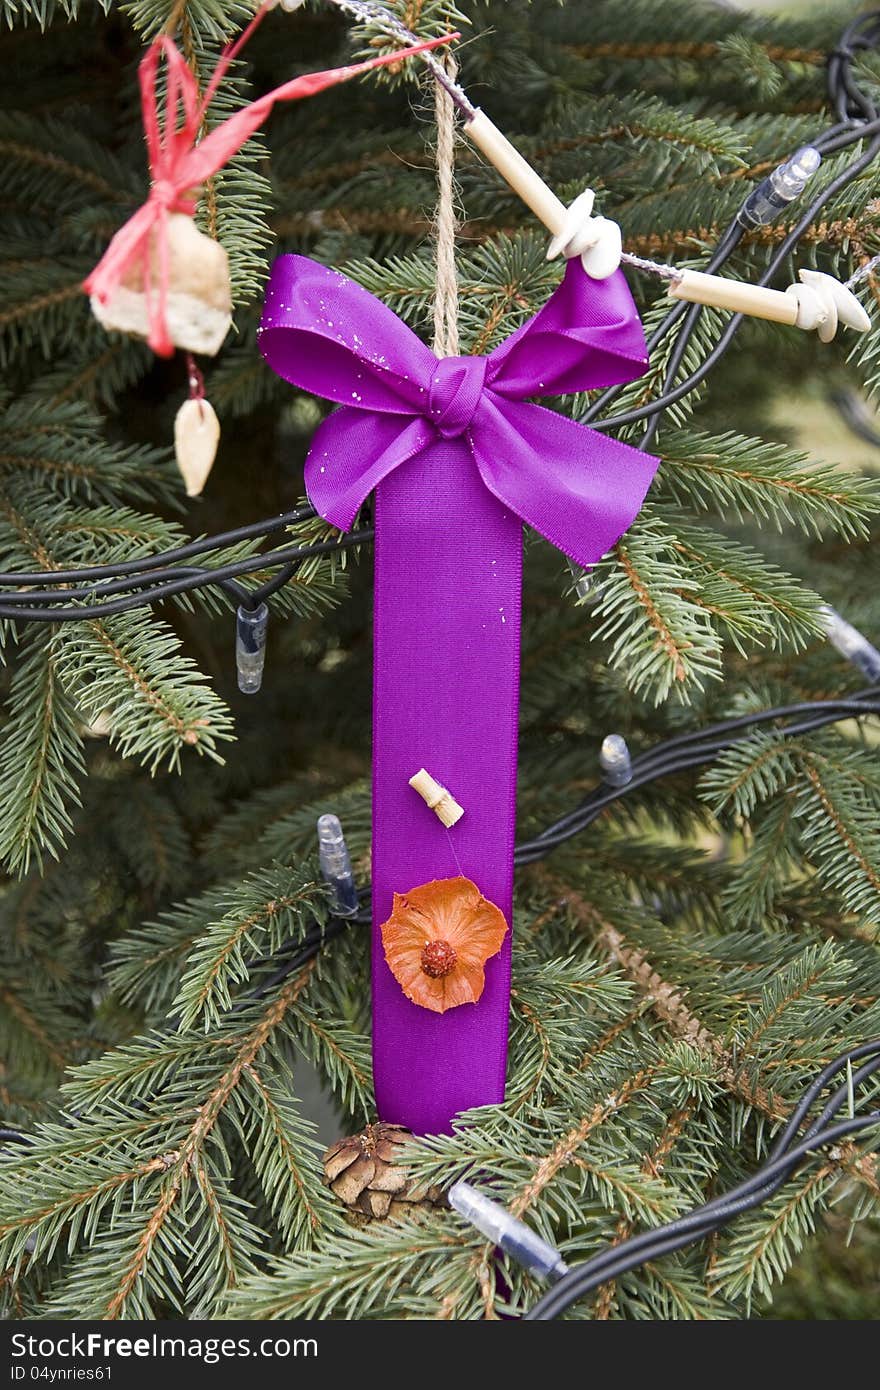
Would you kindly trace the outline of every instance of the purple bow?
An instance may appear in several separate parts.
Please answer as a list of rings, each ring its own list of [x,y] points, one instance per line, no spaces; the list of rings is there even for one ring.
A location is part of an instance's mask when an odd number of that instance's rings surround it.
[[[621,273],[597,283],[573,259],[562,283],[539,313],[486,357],[437,358],[388,307],[339,273],[298,256],[284,256],[272,270],[260,333],[260,348],[275,372],[301,388],[342,405],[318,428],[306,465],[306,490],[320,515],[345,530],[370,492],[376,489],[373,793],[373,1047],[378,1113],[419,1132],[447,1130],[455,1112],[504,1098],[510,942],[487,965],[485,991],[479,1002],[436,1015],[408,1001],[384,960],[378,926],[390,913],[392,897],[431,879],[466,874],[511,920],[519,657],[522,520],[583,566],[593,565],[634,520],[656,469],[657,459],[526,400],[627,382],[641,374],[647,362],[641,325]],[[452,791],[467,812],[450,836],[407,785],[422,765]]]
[[[617,384],[640,376],[646,365],[644,337],[624,279],[619,273],[602,283],[588,279],[577,259],[569,262],[566,278],[542,310],[488,356],[438,359],[388,307],[338,272],[296,255],[277,260],[269,284],[260,333],[260,349],[276,373],[303,389],[343,405],[318,429],[306,466],[306,491],[319,514],[342,530],[348,529],[365,498],[391,471],[441,439],[465,437],[485,487],[504,505],[583,567],[594,564],[635,519],[657,466],[657,459],[526,401],[527,397],[563,394]]]

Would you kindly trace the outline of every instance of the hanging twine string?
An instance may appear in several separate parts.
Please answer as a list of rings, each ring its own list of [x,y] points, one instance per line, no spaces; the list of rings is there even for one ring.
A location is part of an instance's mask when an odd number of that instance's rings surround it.
[[[845,283],[845,288],[851,290],[857,287],[862,281],[875,273],[880,267],[880,255],[875,255],[859,268]]]
[[[438,82],[435,86],[435,115],[437,130],[436,161],[437,169],[438,199],[435,217],[436,289],[434,301],[434,352],[439,357],[456,356],[459,351],[458,316],[458,283],[455,259],[455,244],[457,221],[455,208],[454,155],[456,137],[455,120],[455,103],[445,87]],[[445,71],[453,80],[457,71],[455,60],[447,54]]]
[[[436,156],[438,196],[435,218],[436,289],[434,303],[434,351],[437,357],[456,356],[459,350],[458,315],[459,290],[455,258],[455,242],[457,227],[454,172],[456,103],[445,85],[438,80],[435,84],[435,118],[437,130]],[[443,819],[451,855],[460,876],[465,877],[448,821]],[[446,76],[453,82],[457,72],[457,63],[448,53],[444,66]]]
[[[358,19],[365,24],[379,23],[389,35],[397,39],[401,39],[408,45],[418,41],[412,30],[395,14],[382,5],[364,0],[330,0],[336,7]],[[447,90],[454,103],[466,118],[471,118],[476,114],[476,110],[464,91],[453,79],[457,68],[450,70],[427,52],[423,56],[437,81]]]

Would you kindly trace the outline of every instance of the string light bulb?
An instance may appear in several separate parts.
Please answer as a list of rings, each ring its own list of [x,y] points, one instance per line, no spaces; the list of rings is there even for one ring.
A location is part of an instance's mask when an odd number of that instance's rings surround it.
[[[880,681],[880,652],[860,632],[829,605],[824,605],[821,611],[821,617],[828,640],[842,656],[872,683]]]
[[[633,776],[631,757],[626,741],[621,735],[609,734],[603,741],[600,751],[599,759],[606,783],[614,787],[622,787],[628,785]]]
[[[801,148],[788,160],[778,167],[754,189],[738,214],[737,219],[743,226],[752,227],[766,224],[774,220],[788,205],[802,194],[808,182],[818,170],[822,159],[820,151],[813,146],[808,145]]]
[[[318,851],[322,875],[333,893],[335,913],[339,916],[352,916],[358,911],[359,901],[349,852],[339,818],[334,814],[322,814],[317,821]]]
[[[597,597],[593,578],[591,572],[577,565],[569,559],[568,564],[572,579],[572,587],[575,597],[575,601],[579,606],[593,600]]]
[[[243,694],[257,694],[261,688],[265,659],[268,619],[268,608],[264,602],[257,607],[250,609],[242,605],[238,607],[236,619],[236,661],[238,688]]]
[[[558,1250],[524,1223],[511,1215],[507,1209],[464,1181],[459,1181],[450,1187],[448,1197],[449,1205],[489,1240],[502,1249],[531,1274],[545,1281],[557,1281],[568,1272],[568,1267]]]

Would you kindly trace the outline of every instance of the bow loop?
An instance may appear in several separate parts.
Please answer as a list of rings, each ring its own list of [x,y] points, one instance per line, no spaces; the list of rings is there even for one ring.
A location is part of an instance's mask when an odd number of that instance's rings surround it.
[[[487,381],[493,390],[514,399],[569,394],[623,383],[640,377],[648,364],[644,336],[623,272],[618,271],[602,282],[588,277],[579,262],[569,261],[563,282],[538,313],[490,353]]]
[[[470,357],[454,356],[439,360],[432,375],[428,397],[428,413],[430,421],[444,438],[454,438],[463,434],[470,428],[482,397],[488,364],[486,357]]]
[[[438,362],[431,350],[387,307],[360,286],[340,274],[305,257],[288,255],[276,259],[267,288],[265,304],[258,336],[261,351],[277,373],[301,389],[362,411],[414,416],[426,413],[429,384]]]

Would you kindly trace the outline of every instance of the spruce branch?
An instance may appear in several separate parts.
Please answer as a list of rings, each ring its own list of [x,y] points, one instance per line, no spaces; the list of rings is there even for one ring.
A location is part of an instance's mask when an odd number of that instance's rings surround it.
[[[716,437],[678,434],[674,443],[663,445],[664,466],[659,476],[659,494],[700,511],[712,510],[741,522],[754,517],[778,527],[795,525],[809,535],[836,534],[854,538],[864,534],[878,507],[877,481],[830,465],[819,465],[783,446],[729,434]]]
[[[249,1267],[259,1241],[230,1186],[227,1145],[221,1125],[239,1133],[254,1149],[257,1169],[277,1179],[276,1200],[285,1204],[283,1220],[288,1231],[309,1229],[324,1197],[315,1178],[309,1192],[300,1170],[287,1164],[283,1176],[261,1130],[237,1120],[243,1088],[251,1087],[265,1050],[275,1045],[286,1014],[312,979],[313,962],[284,984],[269,1001],[257,1006],[211,1050],[190,1034],[189,1044],[202,1052],[203,1063],[175,1080],[166,1098],[154,1091],[158,1076],[170,1083],[169,1058],[145,1046],[118,1059],[151,1070],[152,1102],[130,1111],[113,1096],[123,1078],[112,1075],[112,1053],[86,1068],[83,1078],[91,1107],[72,1129],[50,1125],[24,1159],[0,1164],[0,1256],[18,1275],[28,1238],[36,1229],[33,1258],[49,1257],[70,1223],[69,1245],[81,1238],[89,1249],[59,1290],[54,1307],[60,1313],[72,1306],[87,1306],[109,1320],[133,1313],[149,1317],[164,1301],[182,1307],[181,1258],[193,1257],[199,1272],[194,1286],[200,1309],[206,1312]],[[71,1163],[57,1166],[53,1160],[64,1153],[93,1174],[87,1185],[71,1182]],[[297,1121],[290,1140],[315,1153],[306,1129]],[[275,1119],[284,1128],[291,1123],[292,1112],[276,1106]],[[308,1197],[307,1217],[299,1218],[287,1206],[301,1202]],[[139,1157],[150,1144],[163,1147],[148,1157]],[[205,1255],[197,1257],[203,1239]]]
[[[107,711],[111,741],[123,755],[137,757],[154,772],[163,764],[174,770],[179,769],[181,753],[185,747],[219,760],[218,743],[231,738],[231,719],[224,703],[207,688],[193,661],[182,655],[179,639],[164,625],[145,614],[133,613],[65,627],[55,637],[54,650],[61,678],[80,709],[90,720]],[[91,677],[83,679],[82,672],[88,671]]]
[[[432,1294],[460,1284],[463,1264],[466,1268],[471,1255],[458,1231],[438,1222],[427,1228],[409,1220],[384,1225],[378,1230],[346,1233],[344,1262],[340,1264],[337,1251],[332,1249],[301,1255],[276,1263],[268,1273],[254,1276],[231,1294],[225,1309],[228,1316],[260,1320],[284,1320],[315,1317],[386,1317],[389,1311],[414,1302],[424,1310]],[[460,1304],[457,1316],[468,1315]],[[426,1283],[425,1269],[433,1270]]]
[[[310,1248],[329,1219],[315,1160],[314,1126],[304,1120],[290,1097],[290,1078],[272,1077],[262,1075],[255,1065],[249,1064],[246,1070],[245,1099],[248,1085],[257,1100],[243,1121],[243,1129],[253,1156],[254,1166],[268,1204],[283,1236],[286,1251]],[[299,1194],[301,1199],[293,1204],[289,1200],[289,1192],[292,1185]]]
[[[168,1166],[161,1194],[138,1238],[115,1289],[103,1312],[104,1319],[111,1320],[125,1315],[131,1301],[139,1302],[139,1287],[144,1280],[154,1252],[161,1239],[164,1225],[176,1203],[191,1171],[198,1173],[203,1149],[227,1104],[237,1089],[247,1068],[252,1066],[291,1004],[307,984],[313,968],[311,964],[282,988],[266,1010],[257,1025],[235,1055],[231,1064],[198,1111],[197,1118]]]
[[[276,870],[250,875],[231,893],[226,913],[218,922],[209,925],[192,951],[173,1007],[180,1017],[180,1028],[187,1029],[200,1021],[206,1029],[231,1007],[233,988],[249,977],[248,962],[255,957],[271,957],[284,944],[299,939],[311,923],[323,924],[328,916],[326,890],[307,869]]]
[[[603,561],[596,612],[598,620],[595,638],[609,644],[609,663],[621,671],[634,694],[650,692],[658,703],[672,693],[687,701],[692,685],[700,689],[705,678],[720,676],[720,641],[704,609],[697,603],[698,589],[693,579],[688,576],[676,552],[674,537],[657,517],[642,517],[615,549],[613,565]]]
[[[25,640],[23,658],[17,665],[10,693],[13,713],[5,728],[0,757],[0,855],[11,873],[25,874],[34,858],[40,864],[44,854],[58,858],[72,827],[71,807],[79,802],[78,782],[86,770],[74,705],[60,680],[50,635],[38,632]]]
[[[3,447],[0,451],[0,476],[5,476],[10,498],[40,504],[48,516],[53,493],[93,505],[117,506],[123,501],[168,502],[173,497],[168,451],[136,446],[118,446],[102,439],[102,419],[83,403],[48,403],[39,395],[23,397],[9,405],[2,418]],[[37,489],[47,489],[48,497],[38,497]]]

